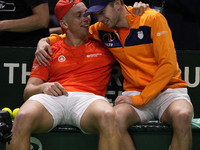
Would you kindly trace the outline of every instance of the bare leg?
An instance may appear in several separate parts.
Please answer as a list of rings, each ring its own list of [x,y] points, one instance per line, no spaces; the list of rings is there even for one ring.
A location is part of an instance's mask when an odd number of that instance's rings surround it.
[[[177,100],[172,103],[169,106],[165,111],[161,117],[161,121],[166,123],[172,125],[174,131],[172,140],[170,148],[170,150],[191,150],[192,144],[192,143],[191,122],[193,114],[193,109],[191,105],[185,100]]]
[[[24,103],[18,112],[14,122],[12,130],[13,134],[12,139],[10,143],[6,145],[6,150],[30,150],[30,137],[31,133],[39,133],[47,131],[52,128],[53,124],[53,119],[51,115],[49,113],[43,106],[42,104],[36,101],[26,101],[28,102]]]
[[[116,116],[115,112],[113,108],[109,103],[104,100],[96,100],[87,108],[83,115],[81,119],[81,128],[85,131],[91,133],[99,133],[99,150],[120,150],[121,140],[121,136],[118,129],[116,120]]]
[[[133,141],[127,129],[131,126],[129,125],[135,124],[140,122],[140,119],[137,113],[136,112],[130,105],[126,104],[120,104],[116,106],[114,106],[114,108],[116,112],[118,125],[122,138],[122,145],[121,150],[135,150],[135,145],[134,147]]]

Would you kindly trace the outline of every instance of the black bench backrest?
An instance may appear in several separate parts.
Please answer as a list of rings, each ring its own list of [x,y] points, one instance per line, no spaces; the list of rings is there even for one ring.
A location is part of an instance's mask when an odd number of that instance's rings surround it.
[[[1,82],[0,91],[1,95],[0,100],[0,109],[5,108],[3,107],[8,107],[12,109],[20,107],[23,103],[23,91],[25,87],[27,81],[29,77],[36,48],[24,48],[4,47],[0,47],[0,57],[1,55],[0,64],[0,84]],[[200,79],[200,51],[177,51],[177,56],[178,60],[182,73],[182,78],[188,82],[188,89],[195,111],[195,117],[200,117],[200,85],[199,87]],[[110,102],[114,101],[118,94],[119,96],[123,90],[123,78],[120,71],[120,67],[117,62],[113,69],[106,96],[110,101]]]

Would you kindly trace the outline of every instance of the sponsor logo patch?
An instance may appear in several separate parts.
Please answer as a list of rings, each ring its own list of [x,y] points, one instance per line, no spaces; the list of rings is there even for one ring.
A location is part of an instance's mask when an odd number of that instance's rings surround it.
[[[97,53],[95,54],[90,54],[86,55],[87,58],[92,57],[97,57],[103,54],[101,53]]]
[[[38,70],[39,64],[35,64],[37,63],[33,64],[32,69],[33,71]]]
[[[160,36],[167,33],[167,31],[160,31],[162,32],[158,32],[157,35],[158,36]]]

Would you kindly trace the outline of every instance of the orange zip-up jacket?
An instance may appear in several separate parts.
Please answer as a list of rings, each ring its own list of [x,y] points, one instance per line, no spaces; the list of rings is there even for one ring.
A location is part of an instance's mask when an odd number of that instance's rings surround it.
[[[142,94],[135,96],[131,96],[133,101],[133,106],[143,106],[160,93],[168,88],[183,88],[187,87],[187,83],[181,79],[180,69],[177,61],[176,52],[172,38],[171,32],[169,28],[166,20],[163,15],[154,10],[149,8],[144,12],[142,16],[136,16],[132,14],[132,9],[130,9],[125,6],[130,13],[126,17],[129,25],[128,29],[119,28],[111,29],[107,28],[104,24],[99,22],[95,24],[90,27],[90,33],[89,38],[90,38],[102,41],[109,49],[120,64],[122,73],[124,77],[123,87],[125,91],[138,91]],[[57,41],[63,37],[56,36],[50,39],[51,43],[56,39]],[[124,30],[128,30],[128,31],[127,34],[124,34]]]

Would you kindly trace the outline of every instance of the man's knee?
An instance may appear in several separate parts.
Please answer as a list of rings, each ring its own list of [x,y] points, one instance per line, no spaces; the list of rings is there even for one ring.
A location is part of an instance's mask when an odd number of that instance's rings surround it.
[[[105,128],[105,131],[109,127],[113,125],[109,125],[114,123],[112,122],[115,122],[115,113],[113,108],[109,103],[104,100],[100,100],[102,99],[98,100],[97,100],[91,103],[87,109],[85,111],[82,116],[80,121],[81,127],[85,132],[94,133],[103,131]]]
[[[99,115],[99,121],[101,125],[101,126],[112,127],[114,125],[116,125],[116,114],[113,108],[112,107],[109,109],[102,109]]]
[[[118,106],[114,107],[114,109],[116,113],[117,122],[120,122],[124,124],[126,119],[125,120],[126,116],[125,118],[124,108],[122,107],[116,107]]]
[[[22,134],[23,129],[22,131],[24,125],[26,125],[23,123],[27,123],[25,121],[25,115],[22,113],[18,112],[18,114],[16,115],[12,130],[13,132],[18,134],[19,136],[21,132]]]
[[[135,124],[140,122],[140,118],[136,112],[130,105],[126,104],[122,104],[115,106],[114,109],[116,113],[116,115],[118,126],[120,129],[121,130],[126,130],[130,125]]]
[[[176,110],[172,116],[173,116],[173,121],[172,125],[174,128],[178,128],[183,130],[183,131],[187,129],[190,129],[191,127],[191,122],[193,115],[193,111],[190,109],[185,108],[181,108],[181,109]]]
[[[31,133],[33,126],[33,121],[34,117],[31,115],[32,114],[25,111],[22,110],[18,111],[18,112],[14,121],[13,127],[12,131],[13,129],[13,132],[19,132],[19,134],[26,132],[30,132]]]

